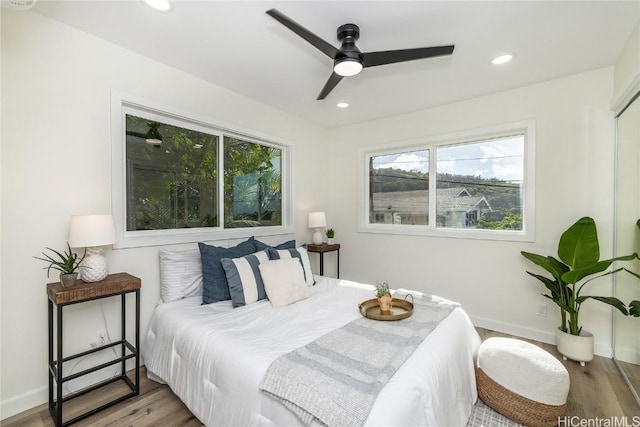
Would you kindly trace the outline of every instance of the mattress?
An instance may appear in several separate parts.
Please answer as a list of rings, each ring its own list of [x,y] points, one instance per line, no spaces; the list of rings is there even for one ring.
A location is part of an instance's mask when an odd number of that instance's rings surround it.
[[[166,383],[200,421],[208,426],[235,425],[249,426],[302,425],[301,421],[280,403],[258,390],[260,382],[270,364],[280,356],[307,344],[323,335],[352,321],[360,316],[357,304],[373,297],[374,286],[318,276],[310,298],[282,308],[273,308],[267,300],[233,309],[230,300],[201,306],[201,296],[157,305],[141,349],[149,377],[153,380]],[[462,426],[466,424],[477,396],[473,363],[481,340],[466,313],[457,307],[427,337],[387,383],[376,399],[365,425]]]

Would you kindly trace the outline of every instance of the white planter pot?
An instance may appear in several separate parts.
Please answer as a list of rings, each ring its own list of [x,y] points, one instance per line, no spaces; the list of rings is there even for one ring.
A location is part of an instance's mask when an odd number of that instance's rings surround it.
[[[565,360],[569,359],[580,362],[581,366],[585,366],[585,363],[593,360],[594,352],[594,339],[592,334],[584,330],[581,331],[579,336],[569,334],[557,329],[556,332],[556,340],[558,352],[563,355],[563,359]]]

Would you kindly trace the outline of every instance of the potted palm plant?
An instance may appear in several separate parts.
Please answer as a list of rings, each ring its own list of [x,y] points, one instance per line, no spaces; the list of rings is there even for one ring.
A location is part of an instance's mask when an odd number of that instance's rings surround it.
[[[610,305],[625,315],[640,317],[640,301],[635,300],[627,304],[612,296],[587,295],[585,287],[596,278],[625,271],[640,279],[639,275],[623,267],[609,269],[614,261],[631,261],[639,258],[637,254],[625,255],[606,260],[600,260],[599,245],[595,221],[589,217],[582,217],[561,235],[558,247],[558,259],[551,256],[545,256],[522,251],[522,255],[551,274],[551,278],[527,271],[528,274],[542,282],[550,293],[542,295],[553,301],[560,308],[561,323],[556,332],[558,351],[566,358],[578,361],[583,365],[593,359],[593,335],[583,329],[579,321],[580,307],[588,300],[594,300]],[[640,220],[637,225],[640,229]]]
[[[42,252],[43,257],[33,257],[36,259],[47,262],[48,266],[42,268],[47,269],[47,276],[48,278],[52,269],[60,272],[60,281],[63,286],[71,286],[75,284],[78,274],[78,269],[83,267],[79,265],[84,259],[86,255],[86,250],[82,258],[78,259],[78,254],[73,253],[68,243],[67,244],[67,251],[62,253],[53,249],[46,247],[49,251],[53,252],[53,256]]]

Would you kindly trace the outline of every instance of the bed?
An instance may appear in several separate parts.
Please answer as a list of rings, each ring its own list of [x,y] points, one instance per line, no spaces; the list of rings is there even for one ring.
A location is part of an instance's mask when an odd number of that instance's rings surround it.
[[[284,307],[276,308],[266,299],[234,309],[230,300],[203,305],[201,295],[190,296],[156,306],[143,347],[143,355],[149,378],[166,383],[200,421],[209,426],[294,426],[305,424],[280,402],[260,390],[260,384],[268,368],[277,359],[361,317],[357,304],[373,297],[374,286],[314,275],[315,285],[310,287],[310,297]],[[477,397],[474,370],[474,359],[481,341],[466,313],[458,306],[436,326],[393,375],[378,395],[365,421],[364,425],[465,426]],[[322,425],[317,419],[312,425]]]

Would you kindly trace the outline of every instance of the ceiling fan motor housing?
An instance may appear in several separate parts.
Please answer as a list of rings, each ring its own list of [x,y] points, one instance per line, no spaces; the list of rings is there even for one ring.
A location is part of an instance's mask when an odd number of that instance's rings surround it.
[[[342,43],[340,51],[341,55],[337,55],[335,59],[336,63],[346,59],[356,60],[362,64],[362,56],[360,50],[356,47],[355,43],[359,38],[360,33],[358,25],[349,23],[340,26],[337,30],[337,39]]]

